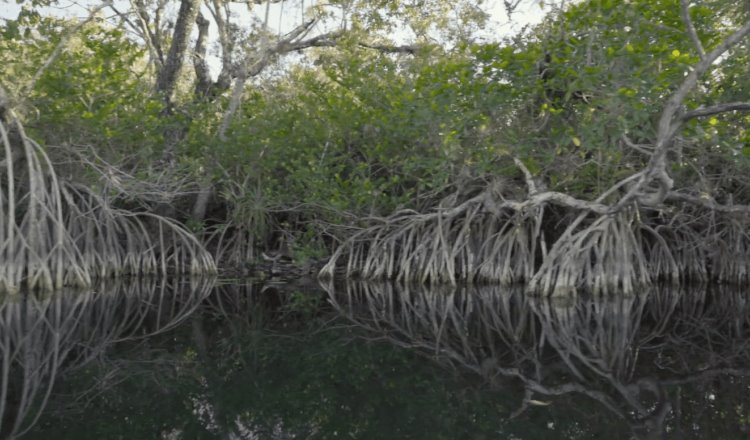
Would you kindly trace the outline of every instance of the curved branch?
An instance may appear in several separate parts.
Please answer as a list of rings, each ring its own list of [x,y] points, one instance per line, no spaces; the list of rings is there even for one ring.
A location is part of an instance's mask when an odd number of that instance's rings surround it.
[[[681,115],[683,103],[689,94],[695,87],[698,81],[724,53],[744,38],[750,33],[750,20],[734,33],[725,39],[697,63],[687,75],[682,83],[668,100],[661,114],[657,127],[657,137],[654,147],[654,151],[648,164],[637,184],[632,187],[620,200],[612,210],[619,211],[634,199],[640,197],[645,189],[654,183],[659,185],[659,200],[654,200],[655,204],[661,203],[673,186],[673,182],[667,171],[667,153],[675,135],[682,126],[685,120]]]
[[[537,194],[538,190],[535,183],[532,175],[528,169],[519,158],[513,157],[513,160],[516,165],[523,172],[524,176],[528,190],[529,195],[533,196],[533,195]]]

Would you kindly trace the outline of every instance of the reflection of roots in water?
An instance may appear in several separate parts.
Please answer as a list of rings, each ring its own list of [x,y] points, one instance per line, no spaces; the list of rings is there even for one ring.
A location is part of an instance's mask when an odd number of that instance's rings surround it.
[[[192,313],[210,291],[212,280],[200,279],[164,281],[153,278],[141,278],[128,283],[111,281],[99,283],[94,291],[84,292],[68,289],[42,296],[26,295],[7,298],[0,306],[0,354],[3,360],[0,381],[0,438],[14,438],[20,436],[35,424],[49,399],[56,377],[62,373],[82,366],[99,355],[112,343],[153,335],[172,328]]]
[[[595,399],[631,424],[634,433],[661,432],[670,407],[664,385],[690,382],[721,374],[748,375],[746,371],[733,368],[736,364],[747,365],[750,360],[750,309],[746,294],[721,286],[709,291],[702,289],[651,288],[641,296],[620,298],[583,297],[576,299],[548,299],[527,296],[522,290],[492,286],[474,286],[430,288],[389,284],[352,283],[341,289],[327,288],[331,302],[341,313],[358,324],[382,335],[399,345],[416,349],[439,360],[475,372],[496,385],[501,377],[520,379],[527,391],[519,413],[531,402],[534,394],[549,396],[578,392]]]

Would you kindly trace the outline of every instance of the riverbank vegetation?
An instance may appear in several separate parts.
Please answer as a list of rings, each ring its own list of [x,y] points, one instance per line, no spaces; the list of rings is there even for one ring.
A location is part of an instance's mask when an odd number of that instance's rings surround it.
[[[750,82],[748,75],[750,12],[745,4],[723,0],[591,1],[547,6],[544,21],[506,37],[497,37],[478,2],[418,1],[249,2],[255,15],[241,15],[236,5],[223,0],[134,3],[131,10],[95,3],[85,21],[40,15],[37,2],[24,2],[20,16],[3,22],[0,37],[0,104],[5,154],[0,173],[0,256],[3,260],[0,289],[11,292],[23,284],[46,289],[122,274],[243,268],[265,256],[311,266],[327,261],[320,275],[435,283],[524,283],[535,292],[566,294],[576,287],[632,292],[644,284],[695,280],[746,283],[750,275]]]

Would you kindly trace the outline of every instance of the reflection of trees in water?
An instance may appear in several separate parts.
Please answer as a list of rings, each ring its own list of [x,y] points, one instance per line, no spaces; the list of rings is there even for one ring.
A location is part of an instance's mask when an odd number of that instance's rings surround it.
[[[28,431],[38,420],[48,401],[56,379],[63,373],[81,367],[98,356],[111,344],[131,339],[146,337],[172,328],[192,313],[210,291],[212,281],[204,279],[166,281],[147,278],[125,281],[108,281],[99,283],[94,291],[84,292],[68,289],[41,296],[29,295],[6,297],[0,307],[0,438],[15,438]]]
[[[237,439],[244,438],[266,438],[283,439],[296,437],[285,426],[282,415],[277,415],[274,420],[255,420],[253,414],[247,414],[234,408],[227,408],[227,404],[216,391],[224,388],[225,379],[236,374],[252,374],[263,369],[265,364],[261,358],[268,353],[268,348],[261,340],[268,337],[276,326],[283,326],[285,334],[293,326],[307,324],[301,312],[317,310],[317,306],[306,309],[307,302],[326,296],[315,283],[314,287],[307,280],[300,280],[298,284],[260,284],[255,282],[217,285],[198,311],[191,316],[192,338],[199,359],[201,382],[200,391],[192,397],[193,412],[199,420],[204,430],[221,438]],[[294,302],[302,290],[306,292],[302,297],[308,300]],[[182,431],[177,428],[172,432],[182,435]]]
[[[246,414],[240,401],[234,401],[236,390],[226,381],[259,376],[268,368],[268,360],[263,356],[272,353],[279,340],[268,337],[277,330],[286,337],[297,337],[286,333],[297,321],[302,328],[303,322],[291,300],[302,290],[309,289],[309,285],[246,283],[214,284],[209,295],[196,298],[196,307],[175,331],[144,341],[119,345],[75,374],[66,375],[48,406],[47,415],[32,433],[45,438],[46,433],[55,433],[55,423],[92,418],[86,427],[74,422],[67,425],[78,432],[95,432],[101,439],[118,434],[121,429],[130,429],[128,438],[141,438],[156,431],[163,438],[286,438],[288,429],[280,417],[267,427],[267,419]],[[318,292],[308,296],[323,300],[325,293],[318,287]],[[114,415],[120,420],[107,420]]]
[[[496,385],[509,378],[521,381],[526,389],[526,396],[514,416],[524,411],[528,405],[541,403],[534,396],[557,396],[580,393],[592,398],[629,423],[635,436],[645,438],[663,435],[674,399],[667,393],[667,387],[701,381],[722,375],[749,376],[750,372],[740,367],[750,365],[750,310],[746,295],[720,286],[711,291],[696,289],[653,288],[638,297],[603,298],[595,297],[561,300],[530,297],[519,290],[496,287],[477,286],[430,288],[377,284],[352,283],[341,289],[328,288],[331,301],[340,312],[360,325],[382,334],[399,345],[417,349],[440,360],[474,372]]]

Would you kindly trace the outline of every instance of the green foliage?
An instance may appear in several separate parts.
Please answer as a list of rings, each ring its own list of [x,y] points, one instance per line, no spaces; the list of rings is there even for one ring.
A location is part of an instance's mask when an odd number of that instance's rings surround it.
[[[270,206],[294,206],[306,213],[292,222],[293,229],[317,231],[308,220],[346,223],[343,211],[359,215],[385,215],[399,208],[432,206],[456,182],[494,174],[520,179],[518,171],[507,159],[510,155],[518,157],[552,189],[583,197],[593,196],[647,163],[649,156],[628,146],[627,142],[648,146],[655,138],[654,124],[666,100],[698,57],[683,30],[678,0],[621,2],[590,0],[551,15],[541,25],[507,41],[483,44],[460,42],[450,49],[427,45],[414,56],[398,56],[360,48],[347,39],[336,51],[322,49],[314,53],[312,65],[303,64],[246,91],[241,113],[235,119],[226,142],[214,139],[221,120],[222,101],[196,111],[187,154],[207,165],[219,179],[248,182]],[[748,133],[740,116],[726,115],[712,119],[692,121],[685,131],[685,143],[675,176],[686,186],[697,182],[695,170],[730,166],[738,171],[727,181],[736,189],[748,184],[740,177],[747,166]],[[748,81],[743,75],[747,48],[743,46],[705,82],[706,89],[686,102],[690,108],[715,102],[747,99]],[[737,10],[712,6],[691,7],[691,15],[707,51],[730,31]]]
[[[309,59],[249,84],[225,139],[218,136],[229,98],[225,94],[213,100],[179,98],[177,110],[169,115],[152,95],[153,76],[145,64],[145,47],[126,38],[120,29],[96,22],[83,27],[57,61],[46,70],[31,92],[25,111],[29,127],[47,144],[93,145],[107,161],[151,166],[162,155],[167,132],[187,132],[176,147],[177,162],[192,175],[217,183],[220,207],[215,219],[235,226],[254,237],[251,247],[268,245],[275,229],[285,221],[298,241],[299,255],[317,255],[321,247],[320,224],[350,222],[350,216],[385,215],[399,208],[429,208],[463,182],[504,174],[522,192],[521,175],[507,158],[516,156],[550,188],[588,199],[648,162],[650,156],[628,144],[648,147],[655,138],[655,123],[666,100],[699,57],[681,21],[679,0],[635,1],[587,0],[550,13],[543,23],[504,41],[477,43],[471,34],[482,26],[485,18],[472,2],[459,2],[451,12],[445,2],[382,1],[352,4],[350,30],[335,48],[312,49]],[[686,126],[671,158],[676,184],[702,191],[731,193],[750,198],[750,135],[744,115],[730,113],[692,121]],[[42,17],[29,8],[16,20],[4,22],[0,39],[0,84],[9,91],[21,91],[70,27],[67,21]],[[687,108],[750,99],[748,44],[740,44],[706,77],[686,102]],[[708,52],[749,15],[746,7],[722,0],[708,0],[689,8],[700,40]],[[386,42],[399,23],[411,31],[421,48],[413,55],[387,53],[358,46],[366,34],[370,42]]]
[[[235,173],[249,173],[274,199],[288,203],[302,202],[361,213],[383,214],[424,194],[442,190],[463,169],[482,158],[490,148],[489,110],[497,104],[497,96],[486,92],[490,89],[509,89],[473,79],[472,55],[468,51],[442,55],[440,63],[433,63],[434,54],[406,61],[368,52],[356,51],[338,56],[322,54],[322,72],[317,69],[298,69],[287,79],[278,80],[267,93],[252,93],[243,107],[245,111],[234,127],[231,141],[217,146],[218,160]]]
[[[2,86],[14,93],[28,93],[25,111],[27,124],[35,136],[49,145],[92,145],[108,154],[110,159],[133,153],[146,157],[153,156],[154,150],[162,140],[159,132],[161,104],[149,97],[150,89],[144,58],[144,49],[127,38],[121,29],[98,23],[91,23],[78,30],[57,59],[42,73],[31,90],[25,90],[38,70],[52,54],[64,34],[69,33],[74,23],[60,19],[40,16],[32,12],[25,12],[16,20],[6,21],[0,39],[0,53],[13,54],[10,58],[4,57],[0,72]]]

